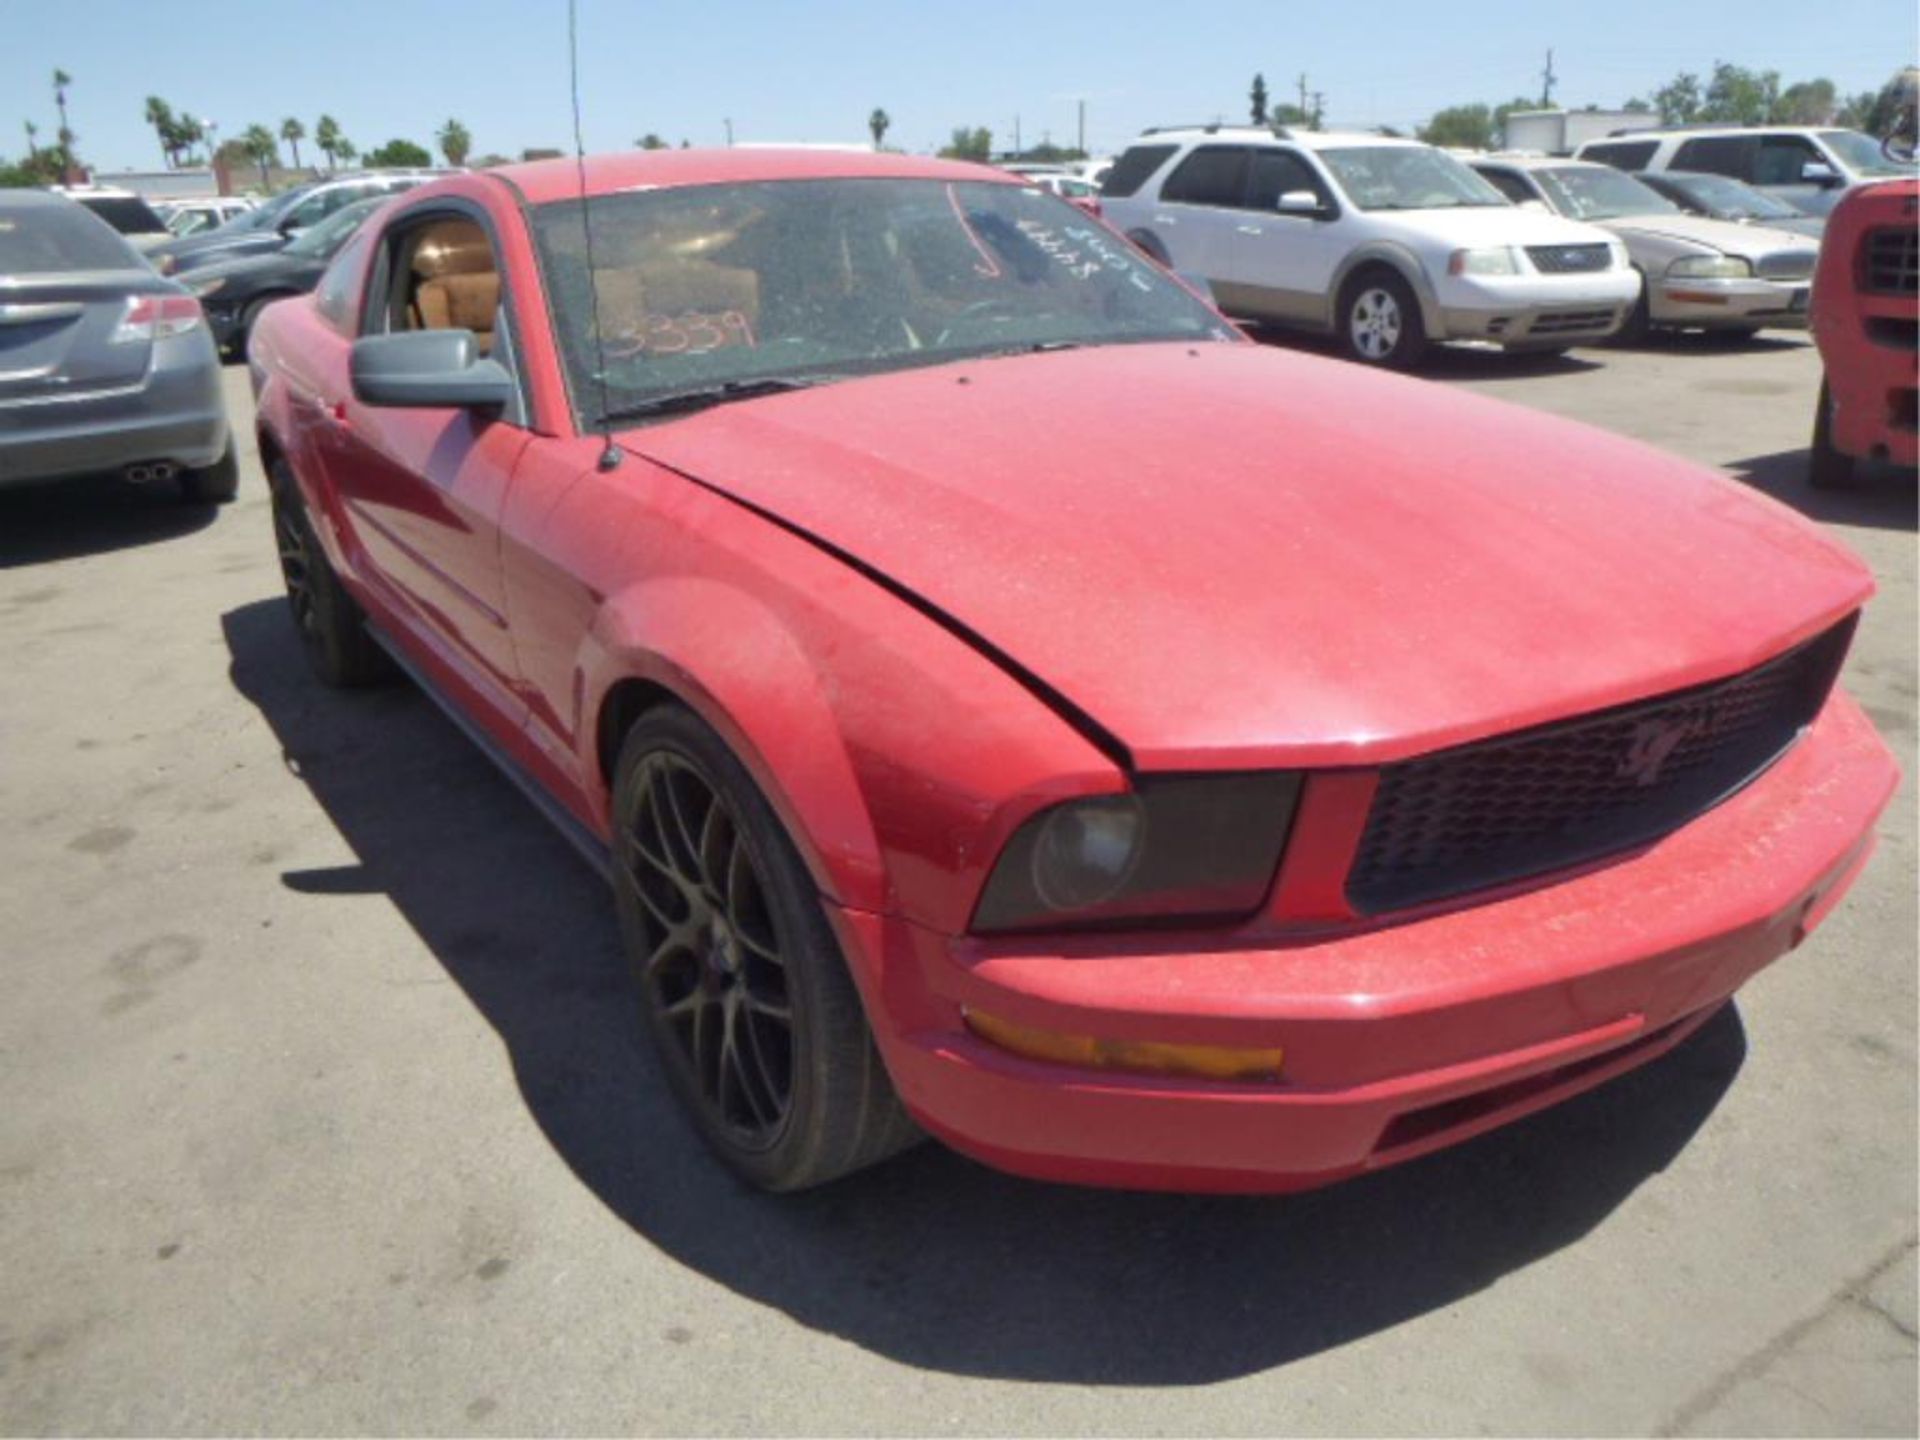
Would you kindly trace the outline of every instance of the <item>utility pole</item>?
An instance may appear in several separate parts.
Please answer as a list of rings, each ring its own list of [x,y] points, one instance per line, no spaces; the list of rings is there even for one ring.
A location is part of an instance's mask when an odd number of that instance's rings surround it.
[[[733,123],[730,118],[724,118],[723,123],[725,129],[726,143],[727,147],[732,148],[734,144]]]
[[[1558,78],[1555,73],[1553,64],[1554,52],[1550,46],[1546,53],[1546,65],[1542,75],[1543,84],[1541,105],[1543,109],[1551,108],[1553,90]]]
[[[1020,116],[1016,113],[1013,124],[1014,138],[1013,148],[1016,158],[1023,152],[1021,137],[1021,125]]]
[[[1303,72],[1299,76],[1297,82],[1299,98],[1298,108],[1303,115],[1308,113],[1308,104],[1309,96],[1307,75]]]
[[[1086,105],[1085,99],[1078,99],[1078,120],[1077,147],[1082,154],[1086,154],[1085,131]]]

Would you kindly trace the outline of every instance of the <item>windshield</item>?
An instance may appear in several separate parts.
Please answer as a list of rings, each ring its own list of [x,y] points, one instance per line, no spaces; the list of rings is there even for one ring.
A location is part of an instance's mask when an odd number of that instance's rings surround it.
[[[329,258],[338,250],[377,206],[388,197],[383,195],[352,203],[308,229],[287,245],[281,253],[317,259]]]
[[[281,216],[304,196],[311,186],[286,192],[267,201],[255,208],[244,212],[217,228],[221,231],[231,234],[253,232],[272,228]]]
[[[1368,211],[1504,206],[1510,203],[1492,185],[1452,156],[1431,148],[1405,145],[1325,149],[1318,153],[1355,206]]]
[[[923,180],[826,179],[683,187],[600,197],[591,202],[593,263],[605,348],[604,407],[595,371],[594,298],[587,281],[581,207],[574,200],[544,205],[535,211],[535,230],[573,393],[586,424],[683,392],[790,380],[799,383],[927,366],[1000,352],[1135,342],[1237,338],[1221,318],[1112,232],[1056,198],[1012,184]]]
[[[1880,142],[1867,135],[1851,130],[1826,130],[1819,133],[1819,138],[1848,169],[1862,176],[1898,176],[1914,173],[1914,164],[1900,164],[1885,154]]]
[[[145,202],[134,196],[107,196],[85,195],[74,198],[122,234],[148,234],[165,231],[164,223]]]
[[[1627,216],[1682,213],[1674,202],[1626,173],[1598,165],[1540,170],[1533,172],[1556,210],[1567,217],[1584,221],[1612,219]]]
[[[1716,217],[1735,219],[1763,219],[1804,218],[1803,212],[1773,196],[1732,178],[1708,174],[1669,173],[1666,178],[1671,185]]]

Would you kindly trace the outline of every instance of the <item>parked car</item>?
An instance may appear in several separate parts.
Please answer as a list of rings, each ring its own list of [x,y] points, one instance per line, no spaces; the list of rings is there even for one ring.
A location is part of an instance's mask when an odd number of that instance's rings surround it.
[[[1677,171],[1662,172],[1644,171],[1634,177],[1690,214],[1737,223],[1762,225],[1771,229],[1801,235],[1817,242],[1825,232],[1825,217],[1811,215],[1743,182],[1725,176]]]
[[[258,315],[273,301],[312,291],[333,256],[388,197],[374,196],[346,206],[299,235],[279,251],[215,261],[195,268],[183,283],[200,301],[217,345],[227,354],[244,355],[247,338]]]
[[[177,284],[159,277],[106,221],[66,196],[30,190],[0,190],[0,486],[112,471],[136,483],[175,482],[187,500],[216,504],[236,494],[238,470],[222,401],[218,361],[198,303]]]
[[[1696,329],[1750,335],[1770,326],[1803,327],[1818,247],[1806,237],[1761,226],[1730,223],[1691,215],[1629,174],[1596,163],[1557,159],[1497,156],[1474,161],[1474,168],[1515,202],[1543,205],[1558,214],[1596,224],[1620,238],[1645,282],[1621,338],[1643,338],[1651,328]]]
[[[1555,352],[1612,335],[1633,305],[1638,283],[1617,240],[1590,227],[1516,209],[1456,158],[1418,142],[1374,136],[1209,127],[1148,133],[1121,157],[1100,191],[1104,217],[1163,265],[1206,277],[1222,310],[1232,316],[1337,335],[1350,359],[1401,368],[1416,364],[1431,341],[1487,339],[1518,351]]]
[[[249,197],[213,197],[190,200],[157,203],[154,208],[160,214],[172,236],[178,238],[213,230],[254,208],[256,203]]]
[[[1636,131],[1630,135],[1588,142],[1575,149],[1575,158],[1602,163],[1630,172],[1673,170],[1724,175],[1772,194],[1808,214],[1825,215],[1847,187],[1877,179],[1913,174],[1913,164],[1888,157],[1878,140],[1857,131],[1831,127],[1785,126],[1696,126],[1673,129]]]
[[[139,252],[149,253],[172,237],[162,218],[136,193],[122,189],[102,186],[77,186],[73,187],[55,187],[55,191],[76,201],[108,224]]]
[[[1818,489],[1843,485],[1851,479],[1857,459],[1884,459],[1911,468],[1920,462],[1916,447],[1916,343],[1920,336],[1920,181],[1909,179],[1860,187],[1849,192],[1832,213],[1814,286],[1811,327],[1825,367],[1811,446],[1809,481]]]
[[[272,199],[216,229],[175,240],[154,249],[153,258],[164,274],[184,273],[215,261],[276,251],[294,237],[344,207],[364,198],[393,195],[423,183],[437,171],[395,171],[352,175],[296,188]]]
[[[510,166],[431,184],[380,211],[338,255],[317,290],[260,316],[249,357],[296,642],[328,683],[371,680],[390,656],[432,690],[607,874],[664,1076],[721,1159],[775,1190],[821,1183],[931,1133],[993,1165],[1059,1180],[1202,1189],[1291,1189],[1421,1155],[1597,1084],[1678,1044],[1823,919],[1863,864],[1898,771],[1872,724],[1834,682],[1872,576],[1824,530],[1707,469],[1534,411],[1249,341],[1116,235],[1000,171],[897,154],[657,151]]]

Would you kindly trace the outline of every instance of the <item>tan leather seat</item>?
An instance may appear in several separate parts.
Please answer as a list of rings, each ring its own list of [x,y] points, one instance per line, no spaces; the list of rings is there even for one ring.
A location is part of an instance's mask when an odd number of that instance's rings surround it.
[[[415,294],[422,329],[455,328],[473,330],[482,353],[490,352],[499,304],[500,282],[497,272],[446,275],[422,283]]]

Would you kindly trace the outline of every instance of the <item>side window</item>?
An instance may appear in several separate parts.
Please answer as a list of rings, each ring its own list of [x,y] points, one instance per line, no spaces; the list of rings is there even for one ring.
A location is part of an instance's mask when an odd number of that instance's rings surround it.
[[[1195,150],[1180,163],[1162,187],[1160,198],[1163,202],[1239,208],[1245,192],[1250,149],[1239,146],[1204,146]]]
[[[1631,172],[1644,169],[1658,148],[1656,140],[1635,142],[1619,142],[1587,145],[1580,153],[1579,158],[1591,160]]]
[[[1475,167],[1478,173],[1512,202],[1518,203],[1539,198],[1528,181],[1517,172],[1504,169]]]
[[[1250,163],[1245,202],[1248,209],[1271,211],[1277,207],[1280,196],[1295,191],[1312,192],[1323,207],[1330,207],[1330,198],[1326,186],[1304,159],[1294,152],[1282,149],[1259,148],[1253,151]]]
[[[351,339],[354,332],[355,303],[366,257],[371,244],[370,237],[364,231],[349,242],[336,257],[323,275],[315,293],[316,309],[332,328]]]
[[[1794,135],[1768,135],[1760,138],[1754,158],[1752,183],[1759,185],[1790,185],[1802,183],[1803,168],[1810,163],[1830,163],[1805,137]]]
[[[1100,194],[1106,197],[1123,198],[1134,195],[1151,175],[1179,148],[1174,143],[1131,146],[1110,169],[1100,187]]]
[[[1752,144],[1751,138],[1739,136],[1701,138],[1687,141],[1679,147],[1667,168],[1724,175],[1736,179],[1749,179]]]
[[[429,329],[464,329],[474,332],[481,354],[490,353],[501,305],[501,278],[488,234],[477,221],[460,214],[429,214],[412,223],[393,226],[386,231],[385,292],[374,297],[366,328],[371,333]]]
[[[329,212],[328,193],[323,191],[308,197],[295,206],[286,216],[285,223],[295,229],[304,229],[316,223]]]

